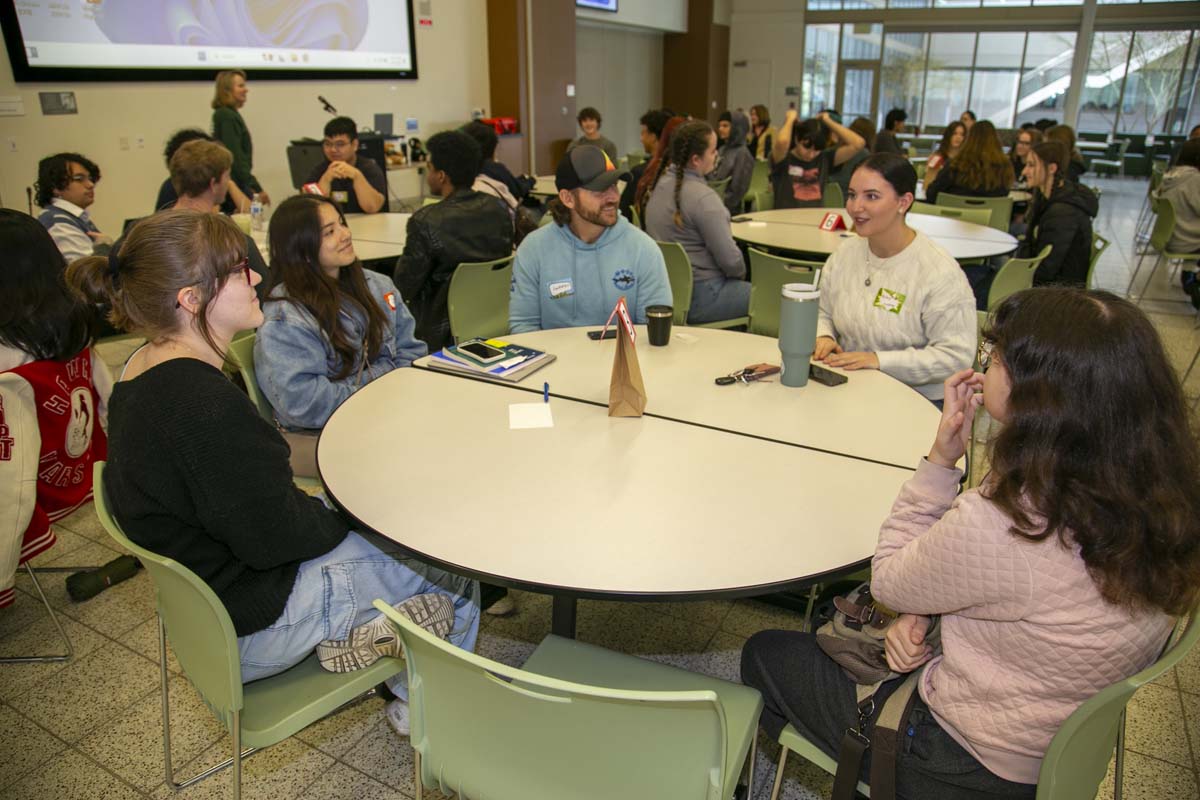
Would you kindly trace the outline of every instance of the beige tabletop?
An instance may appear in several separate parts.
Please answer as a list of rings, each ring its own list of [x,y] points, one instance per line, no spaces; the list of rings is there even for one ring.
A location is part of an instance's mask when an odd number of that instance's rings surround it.
[[[558,192],[556,188],[554,175],[540,176],[536,177],[535,185],[530,192],[530,195],[548,197],[556,196]]]
[[[1029,202],[1031,199],[1031,193],[1023,189],[1011,189],[1007,196],[1015,203]],[[925,186],[923,180],[918,180],[917,187],[914,196],[917,201],[925,201]]]
[[[1083,151],[1092,151],[1094,155],[1098,151],[1106,151],[1110,147],[1108,143],[1100,141],[1080,140],[1076,140],[1076,149]]]
[[[509,405],[542,401],[520,389],[419,369],[398,369],[356,392],[334,412],[320,438],[316,458],[330,498],[366,528],[391,538],[423,558],[470,576],[566,597],[573,611],[574,597],[651,598],[749,595],[774,590],[857,564],[871,557],[882,520],[911,471],[654,417],[612,418],[602,406],[552,397],[553,428],[509,429]]]
[[[806,253],[830,254],[846,239],[856,235],[847,231],[827,232],[817,227],[822,218],[833,209],[821,208],[779,209],[737,216],[740,221],[731,223],[733,238],[750,244]],[[937,216],[909,213],[907,223],[913,228],[921,231],[947,250],[956,259],[982,258],[1009,253],[1017,248],[1017,240],[1009,234],[985,226]],[[848,227],[852,223],[845,211],[839,211]]]
[[[715,378],[754,363],[781,363],[777,339],[734,331],[675,326],[669,347],[650,347],[644,327],[638,325],[637,352],[647,395],[646,412],[654,416],[910,469],[928,452],[940,415],[935,407],[917,391],[876,370],[848,371],[848,383],[832,388],[812,381],[800,388],[786,387],[775,378],[745,385],[716,386]],[[505,340],[553,353],[557,359],[517,385],[538,395],[548,381],[551,395],[606,405],[616,340],[594,341],[586,337],[586,328],[569,328],[505,336]],[[427,358],[417,361],[418,367],[429,363]]]
[[[360,238],[355,234],[356,220],[383,217],[408,217],[408,214],[348,215],[347,219],[350,224],[355,253],[361,261],[394,259],[399,257],[404,248],[403,227],[392,221],[391,226],[400,230],[400,241],[396,243],[377,241]],[[264,258],[269,259],[269,239],[267,230],[253,232],[252,236]],[[385,224],[380,221],[374,221],[372,230],[377,233]]]

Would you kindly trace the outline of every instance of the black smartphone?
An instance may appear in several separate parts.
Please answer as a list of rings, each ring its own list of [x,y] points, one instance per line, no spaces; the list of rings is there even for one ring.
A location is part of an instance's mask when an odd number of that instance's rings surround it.
[[[601,330],[591,330],[587,332],[588,338],[592,340],[608,339],[612,339],[616,338],[617,332],[617,328],[614,326],[603,332],[603,337]]]
[[[815,364],[810,364],[810,379],[827,386],[831,387],[844,384],[849,380],[846,376],[821,367]]]
[[[754,221],[751,216],[741,216],[731,217],[731,222],[747,222]]]

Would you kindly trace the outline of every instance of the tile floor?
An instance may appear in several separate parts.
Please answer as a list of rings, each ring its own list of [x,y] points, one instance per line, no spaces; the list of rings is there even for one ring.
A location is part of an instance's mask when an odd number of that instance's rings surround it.
[[[42,574],[42,583],[74,643],[77,655],[69,664],[0,666],[0,798],[166,798],[172,794],[163,782],[153,590],[145,572],[81,605],[68,601],[63,574]],[[248,760],[244,778],[245,796],[273,800],[297,798],[365,798],[383,800],[412,797],[412,761],[407,741],[394,735],[384,719],[382,701],[371,698]],[[800,628],[799,617],[753,600],[660,604],[581,602],[580,638],[613,648],[724,678],[737,679],[740,648],[748,635],[767,627]],[[1200,797],[1200,651],[1179,668],[1137,694],[1130,706],[1125,791],[1129,800]],[[1113,243],[1099,265],[1097,283],[1124,293],[1134,259],[1133,227],[1146,187],[1145,181],[1097,180],[1104,190],[1098,228]],[[230,744],[170,657],[176,768],[191,774],[225,757]],[[482,655],[519,665],[549,630],[549,600],[543,596],[516,592],[520,612],[506,619],[485,617],[478,650]],[[118,555],[89,505],[58,526],[59,544],[40,559],[41,566],[101,564]],[[0,656],[27,653],[53,646],[57,636],[23,576],[16,604],[0,613]],[[1183,371],[1200,343],[1189,305],[1147,300],[1174,360]],[[783,796],[790,798],[827,798],[832,779],[793,757],[786,772]],[[779,748],[760,736],[756,798],[767,798]],[[226,797],[228,778],[222,774],[182,793],[190,798]],[[1147,297],[1182,298],[1159,274]],[[1193,376],[1187,387],[1192,396],[1200,394],[1200,377]],[[105,357],[118,363],[124,355],[115,350]],[[1100,797],[1112,797],[1111,784],[1104,785]]]

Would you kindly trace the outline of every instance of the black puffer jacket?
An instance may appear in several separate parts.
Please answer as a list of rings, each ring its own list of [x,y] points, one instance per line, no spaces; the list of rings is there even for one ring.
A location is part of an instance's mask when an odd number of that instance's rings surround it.
[[[1091,254],[1093,228],[1092,220],[1098,212],[1098,199],[1090,189],[1067,179],[1057,186],[1048,199],[1035,190],[1027,219],[1029,232],[1019,251],[1020,257],[1033,257],[1048,244],[1054,248],[1038,268],[1034,280],[1034,285],[1061,284],[1083,286],[1086,280]]]
[[[450,280],[459,263],[490,261],[511,255],[513,251],[513,223],[506,206],[492,196],[468,189],[460,189],[437,203],[421,208],[409,219],[404,251],[395,268],[394,281],[416,321],[416,336],[427,343],[432,353],[451,343],[449,327],[447,301]]]

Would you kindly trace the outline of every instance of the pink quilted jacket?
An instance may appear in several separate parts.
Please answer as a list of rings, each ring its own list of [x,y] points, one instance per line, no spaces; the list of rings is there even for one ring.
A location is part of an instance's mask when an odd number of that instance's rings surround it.
[[[1173,625],[1173,618],[1159,611],[1130,613],[1104,602],[1075,547],[1064,547],[1055,536],[1033,543],[1009,533],[1011,519],[973,489],[955,497],[961,472],[924,461],[904,486],[879,534],[871,582],[873,595],[898,612],[942,616],[943,654],[931,662],[920,685],[920,694],[944,729],[991,771],[1008,780],[1036,784],[1042,758],[1059,726],[1082,702],[1101,689],[1146,667],[1157,657]]]

